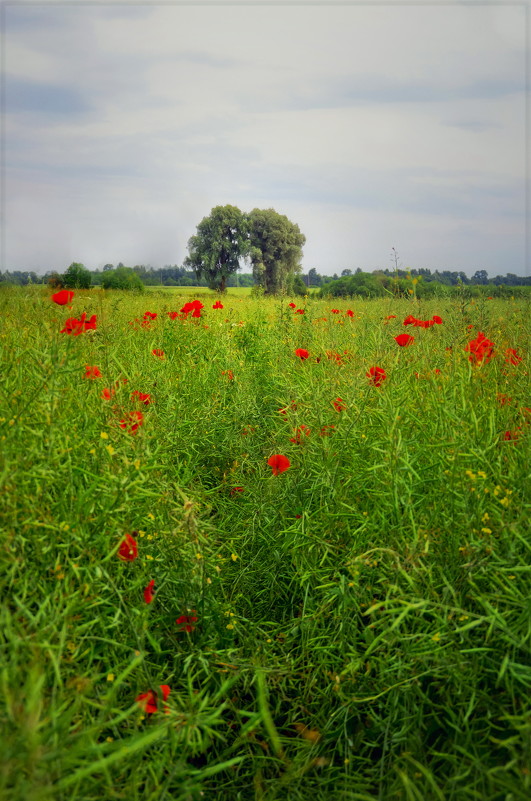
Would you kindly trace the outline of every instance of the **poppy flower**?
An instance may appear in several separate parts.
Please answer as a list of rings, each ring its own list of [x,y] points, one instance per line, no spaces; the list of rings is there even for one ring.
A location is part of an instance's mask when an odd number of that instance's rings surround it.
[[[131,396],[131,400],[137,400],[145,405],[149,405],[153,402],[150,394],[137,391],[134,391]]]
[[[58,305],[65,305],[69,304],[72,300],[74,296],[74,292],[70,290],[63,289],[53,295],[51,299]]]
[[[338,397],[334,402],[333,400],[333,405],[336,411],[340,412],[346,409],[346,405],[342,399]]]
[[[412,344],[415,338],[406,333],[398,335],[394,338],[398,345],[402,347],[406,347]]]
[[[115,392],[114,388],[104,388],[101,394],[101,398],[106,400],[110,400],[111,398],[115,393]]]
[[[101,373],[98,367],[94,366],[85,365],[85,370],[86,370],[85,374],[82,378],[95,379],[102,377]]]
[[[138,547],[135,538],[130,534],[125,534],[124,540],[121,543],[117,553],[119,559],[123,561],[134,561],[138,555]]]
[[[142,693],[137,696],[135,700],[142,708],[146,714],[152,714],[158,711],[157,703],[158,699],[154,691],[151,690],[146,693]],[[160,685],[161,694],[164,702],[166,701],[171,691],[169,685]],[[168,712],[166,705],[164,704],[164,711]]]
[[[521,431],[521,429],[516,429],[518,430],[512,431],[508,430],[504,432],[503,439],[505,441],[515,441],[519,438]]]
[[[517,353],[515,349],[509,348],[505,350],[505,361],[510,364],[515,366],[521,362],[522,358]]]
[[[384,318],[384,320],[396,319],[396,315],[389,315]]]
[[[179,312],[171,311],[173,312],[168,312],[168,316],[173,320],[179,317]]]
[[[416,318],[412,315],[409,315],[404,319],[403,324],[404,326],[409,325],[413,325],[417,322]]]
[[[144,319],[149,319],[153,320],[157,318],[157,313],[152,313],[148,311],[146,311],[143,316]]]
[[[291,465],[290,460],[285,456],[280,454],[276,454],[271,456],[268,460],[267,464],[272,468],[273,475],[277,475],[284,472],[289,469]]]
[[[291,443],[300,444],[302,434],[309,436],[311,430],[305,425],[301,425],[294,429],[295,437],[289,439]]]
[[[346,312],[346,315],[352,318],[354,316],[354,312],[351,310],[349,308]]]
[[[175,621],[178,626],[180,631],[191,633],[195,628],[193,624],[198,621],[196,610],[193,609],[191,615],[182,615]]]
[[[70,334],[76,336],[88,330],[96,330],[96,322],[97,318],[95,314],[87,321],[85,312],[84,311],[80,319],[74,318],[68,318],[65,323],[65,327],[59,332]]]
[[[161,359],[165,359],[165,354],[163,350],[161,349],[153,349],[151,354]]]
[[[244,491],[244,487],[242,486],[234,486],[236,487],[232,487],[230,492],[231,496],[239,493],[243,493]]]
[[[295,350],[295,355],[299,357],[302,360],[306,360],[309,356],[309,351],[305,349],[299,348]]]
[[[155,596],[154,586],[156,582],[152,579],[144,589],[143,593],[146,604],[151,604]]]
[[[297,314],[301,314],[301,315],[305,314],[305,310],[301,309],[297,309],[296,312]]]
[[[291,302],[287,305],[292,308],[296,308],[296,304],[292,302]]]
[[[465,351],[470,352],[469,360],[470,362],[481,363],[484,359],[487,363],[491,360],[493,353],[494,343],[487,339],[482,332],[479,332],[475,340],[471,340],[465,347]]]
[[[124,419],[120,420],[119,424],[121,428],[127,431],[132,434],[136,434],[138,428],[142,425],[144,421],[144,417],[141,411],[134,411],[128,413],[128,419]]]
[[[437,315],[433,315],[432,319],[434,323],[439,325],[443,323],[443,321],[441,317]]]
[[[222,303],[218,300],[217,300],[215,304],[213,304],[212,308],[215,309],[223,309],[224,307]]]
[[[198,300],[193,300],[195,301],[185,303],[181,309],[181,313],[187,315],[191,312],[193,317],[198,319],[201,315],[201,310],[205,306]]]
[[[370,379],[375,386],[379,387],[382,383],[387,377],[384,369],[377,366],[372,366],[366,374],[366,377]]]
[[[502,394],[498,393],[496,397],[499,404],[503,406],[503,405],[510,404],[512,400],[512,397],[505,395],[507,394]]]
[[[339,314],[340,312],[340,310],[338,309],[332,309],[331,312],[333,314]]]
[[[232,370],[222,370],[221,373],[222,375],[226,375],[228,380],[232,381],[233,379],[234,381],[234,376]]]
[[[319,433],[320,437],[326,436],[330,436],[331,432],[332,434],[335,428],[335,425],[331,424],[332,425],[324,425],[321,429]]]
[[[242,432],[242,436],[247,436],[253,433],[256,429],[255,427],[247,425],[248,426],[245,426]]]
[[[288,410],[289,411],[296,410],[297,408],[297,404],[293,401],[291,401],[290,405],[282,408],[278,409],[278,412],[283,415],[287,415]]]

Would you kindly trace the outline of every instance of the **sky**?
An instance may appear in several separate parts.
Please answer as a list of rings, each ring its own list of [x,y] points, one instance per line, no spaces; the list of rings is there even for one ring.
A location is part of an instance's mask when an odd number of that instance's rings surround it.
[[[234,204],[243,211],[271,207],[297,224],[306,238],[302,267],[330,275],[346,268],[368,270],[390,267],[393,247],[403,267],[504,273],[529,274],[529,240],[526,216],[526,113],[526,27],[530,11],[522,5],[438,4],[211,4],[5,4],[3,60],[4,64],[2,270],[64,271],[73,260],[95,269],[107,264],[181,265],[198,224],[217,205]]]

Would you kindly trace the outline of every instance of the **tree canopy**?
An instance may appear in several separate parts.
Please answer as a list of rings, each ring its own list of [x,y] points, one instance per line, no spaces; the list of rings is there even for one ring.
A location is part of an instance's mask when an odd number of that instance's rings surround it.
[[[255,208],[248,214],[250,243],[250,256],[253,267],[253,275],[256,282],[262,285],[266,294],[272,294],[293,289],[295,275],[301,271],[302,248],[306,240],[297,225],[293,223],[284,215],[279,214],[273,209],[262,210]]]
[[[247,255],[249,246],[247,217],[237,207],[230,205],[214,207],[209,216],[204,218],[197,227],[197,233],[189,239],[188,244],[189,255],[184,262],[185,266],[194,269],[198,278],[205,276],[211,289],[216,289],[221,292],[225,291],[227,277],[237,271],[240,265],[240,259]]]
[[[72,263],[61,277],[62,284],[65,288],[72,289],[88,289],[91,285],[91,275],[88,269],[86,269],[82,263]]]

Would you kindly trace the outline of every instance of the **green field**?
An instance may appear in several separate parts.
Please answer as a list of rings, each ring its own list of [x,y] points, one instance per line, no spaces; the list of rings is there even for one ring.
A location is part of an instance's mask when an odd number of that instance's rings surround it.
[[[230,289],[215,310],[216,293],[194,288],[154,288],[140,295],[94,289],[76,292],[70,309],[56,305],[42,287],[1,289],[2,403],[0,414],[2,497],[2,613],[0,798],[12,801],[201,801],[281,801],[525,801],[531,796],[531,639],[529,538],[530,306],[528,301],[339,300],[251,298],[249,289]],[[95,327],[77,335],[61,333],[67,318],[96,315]],[[196,297],[204,304],[200,317],[168,315]],[[275,475],[268,461],[277,454],[288,458],[289,468]],[[409,314],[423,321],[443,318],[426,328],[402,324]],[[415,338],[409,346],[399,347],[394,337],[406,333]],[[375,366],[386,372],[378,387],[369,375]],[[480,345],[479,331],[493,344]]]

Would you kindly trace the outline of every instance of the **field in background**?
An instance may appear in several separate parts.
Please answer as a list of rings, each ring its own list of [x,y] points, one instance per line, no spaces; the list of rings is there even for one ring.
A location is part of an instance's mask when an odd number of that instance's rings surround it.
[[[247,799],[525,801],[531,793],[529,491],[529,304],[523,301],[431,302],[292,299],[252,299],[248,289],[230,289],[216,310],[217,294],[197,288],[152,288],[141,296],[95,289],[76,293],[70,309],[55,305],[41,287],[1,290],[2,404],[0,415],[2,498],[1,540],[2,738],[0,797],[16,801]],[[96,328],[75,336],[60,332],[68,318],[84,313],[97,315]],[[465,347],[482,331],[495,345],[475,364]],[[199,319],[168,316],[196,297],[205,305]],[[276,476],[267,461],[275,454],[287,457],[290,467]],[[443,321],[426,329],[401,324],[409,316]],[[375,366],[387,375],[378,387],[366,374]],[[401,348],[394,338],[407,332],[415,339]]]

